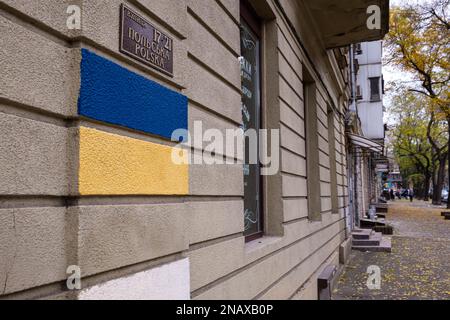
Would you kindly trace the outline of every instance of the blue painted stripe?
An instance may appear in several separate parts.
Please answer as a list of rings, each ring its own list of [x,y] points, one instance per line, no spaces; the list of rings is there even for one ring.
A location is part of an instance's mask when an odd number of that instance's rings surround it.
[[[86,49],[82,49],[81,74],[81,85],[78,106],[79,115],[100,121],[141,131],[170,139],[173,131],[177,129],[188,129],[188,100],[186,96],[164,87],[157,83],[130,71],[113,62],[101,57]]]

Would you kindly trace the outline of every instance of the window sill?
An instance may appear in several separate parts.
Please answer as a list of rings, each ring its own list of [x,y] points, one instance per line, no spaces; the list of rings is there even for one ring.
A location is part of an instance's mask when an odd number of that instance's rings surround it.
[[[264,236],[264,237],[254,240],[245,244],[244,251],[247,259],[253,261],[265,256],[269,254],[275,250],[277,250],[278,246],[282,243],[283,237],[269,236]]]

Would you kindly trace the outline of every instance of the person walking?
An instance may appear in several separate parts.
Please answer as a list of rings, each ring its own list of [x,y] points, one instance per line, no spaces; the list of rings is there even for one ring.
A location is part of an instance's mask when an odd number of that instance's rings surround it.
[[[395,194],[393,189],[390,189],[390,197],[392,201],[395,201]]]
[[[408,190],[408,194],[409,196],[410,202],[413,202],[414,198],[414,193],[412,188]]]

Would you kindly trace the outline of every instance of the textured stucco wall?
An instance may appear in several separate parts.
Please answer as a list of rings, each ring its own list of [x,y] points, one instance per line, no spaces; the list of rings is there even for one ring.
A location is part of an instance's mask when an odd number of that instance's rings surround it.
[[[189,273],[189,259],[184,259],[179,261],[171,263],[146,271],[134,274],[130,276],[108,281],[99,285],[88,288],[79,293],[78,300],[190,300]]]
[[[180,149],[103,132],[93,129],[82,127],[79,129],[80,141],[79,178],[79,191],[81,195],[184,195],[189,193],[189,169],[187,164],[178,165],[172,162],[172,151],[182,155],[188,151]]]
[[[170,139],[174,130],[187,128],[187,97],[134,73],[107,59],[101,57],[83,48],[81,66],[81,85],[78,103],[78,111],[80,115],[104,122],[157,135]]]

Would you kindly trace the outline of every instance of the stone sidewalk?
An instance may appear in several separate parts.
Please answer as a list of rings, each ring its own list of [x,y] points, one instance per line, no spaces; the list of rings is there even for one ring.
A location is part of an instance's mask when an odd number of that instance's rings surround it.
[[[444,219],[441,215],[442,208],[434,208],[419,202],[410,203],[405,201],[398,201],[390,205],[387,221],[396,228],[392,241],[392,253],[352,252],[349,264],[346,267],[333,294],[333,299],[340,300],[344,299],[369,300],[399,299],[403,300],[410,299],[415,300],[419,299],[432,300],[450,299],[450,221]],[[370,266],[378,266],[381,270],[381,290],[369,290],[366,284],[369,276],[366,269]]]

